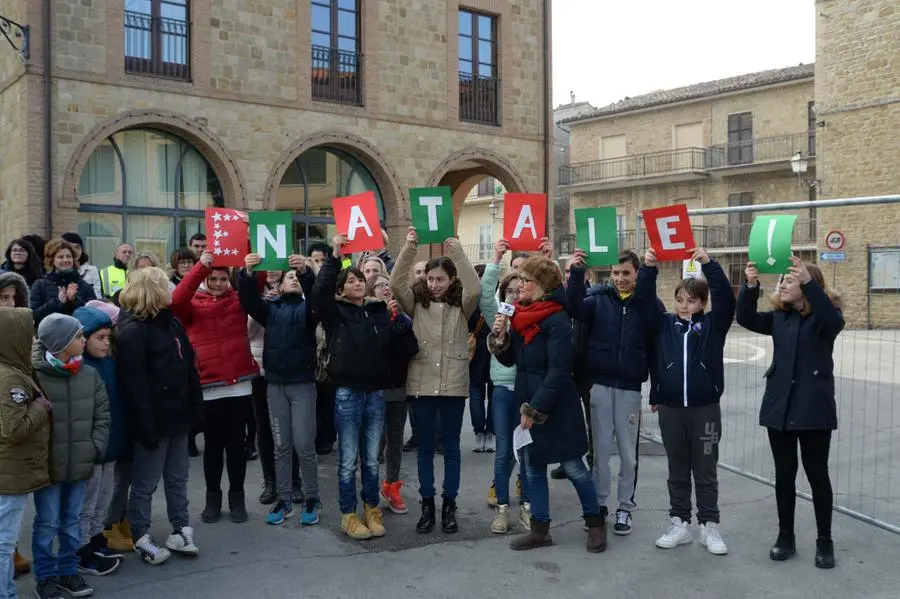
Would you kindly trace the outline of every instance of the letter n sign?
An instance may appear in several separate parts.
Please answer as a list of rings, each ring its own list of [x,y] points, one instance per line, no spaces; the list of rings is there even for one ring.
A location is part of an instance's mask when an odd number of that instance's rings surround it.
[[[421,244],[442,243],[446,240],[455,236],[455,228],[451,188],[446,186],[430,188],[413,188],[409,190],[411,209],[411,215],[412,225],[416,230]]]
[[[293,243],[292,216],[291,212],[251,212],[249,216],[251,251],[260,255],[262,262],[253,270],[288,270],[288,257],[292,252]]]

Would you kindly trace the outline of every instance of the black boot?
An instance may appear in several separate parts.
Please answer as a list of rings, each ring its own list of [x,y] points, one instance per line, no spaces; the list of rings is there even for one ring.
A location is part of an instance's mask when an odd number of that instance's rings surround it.
[[[245,523],[248,519],[248,514],[246,510],[245,499],[245,495],[244,491],[231,491],[228,493],[229,507],[230,512],[229,517],[232,523]]]
[[[560,465],[551,471],[551,478],[557,480],[562,480],[567,479],[567,474],[565,470],[562,465]]]
[[[222,491],[216,491],[206,493],[206,505],[201,514],[201,520],[205,523],[215,523],[221,518],[222,498]]]
[[[816,544],[815,567],[822,569],[831,569],[835,567],[834,548],[833,541],[829,538],[818,538]]]
[[[423,498],[421,505],[422,510],[422,514],[416,526],[417,533],[430,533],[433,529],[435,525],[436,513],[434,498]]]
[[[458,532],[458,524],[456,518],[456,511],[457,507],[454,499],[445,498],[443,501],[442,510],[442,529],[444,533],[450,534],[454,534]]]
[[[262,491],[259,497],[259,503],[263,505],[270,505],[275,503],[276,499],[276,490],[274,482],[268,481],[264,481],[262,488]]]
[[[770,559],[776,561],[784,561],[789,559],[796,554],[795,538],[793,532],[780,531],[777,539],[769,554]]]

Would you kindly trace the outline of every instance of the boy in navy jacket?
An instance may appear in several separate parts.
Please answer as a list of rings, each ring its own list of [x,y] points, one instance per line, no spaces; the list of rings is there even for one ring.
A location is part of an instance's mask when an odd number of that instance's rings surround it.
[[[711,260],[703,249],[695,249],[692,258],[700,263],[705,279],[687,277],[675,289],[676,313],[657,313],[656,318],[648,317],[652,327],[653,340],[650,364],[651,389],[650,400],[653,411],[658,412],[660,429],[668,458],[668,483],[671,526],[656,542],[657,547],[668,549],[691,542],[691,475],[696,488],[697,516],[700,527],[700,541],[712,554],[725,555],[728,549],[718,530],[719,519],[717,470],[718,446],[721,436],[721,415],[719,401],[724,389],[724,343],[735,313],[736,303],[730,283],[721,266]],[[639,275],[639,290],[655,296],[657,271],[655,251],[649,249]],[[713,300],[711,312],[705,312],[710,294]]]

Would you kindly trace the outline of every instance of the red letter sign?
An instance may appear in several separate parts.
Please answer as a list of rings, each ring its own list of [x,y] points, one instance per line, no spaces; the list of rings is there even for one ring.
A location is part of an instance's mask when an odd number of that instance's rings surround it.
[[[536,251],[540,249],[541,239],[545,237],[547,204],[545,195],[537,193],[506,193],[504,197],[504,237],[509,243],[509,249],[516,251]]]
[[[379,222],[377,205],[374,193],[370,191],[350,196],[333,199],[332,204],[338,233],[343,233],[347,235],[349,241],[343,248],[343,253],[348,254],[370,250],[380,249],[384,247],[384,243]]]
[[[217,267],[244,267],[244,259],[249,250],[249,227],[245,219],[246,215],[234,209],[220,208],[206,208],[205,215],[206,234],[209,240],[208,250],[213,254],[213,265]]]
[[[651,247],[655,250],[659,261],[678,261],[691,258],[691,250],[696,248],[686,205],[680,204],[642,211]]]

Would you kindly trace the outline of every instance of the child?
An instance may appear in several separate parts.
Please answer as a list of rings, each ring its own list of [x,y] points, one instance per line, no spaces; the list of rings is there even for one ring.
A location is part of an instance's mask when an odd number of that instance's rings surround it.
[[[78,558],[76,553],[81,544],[79,520],[85,493],[85,480],[92,476],[97,459],[105,451],[108,439],[110,420],[107,394],[101,376],[92,368],[83,364],[85,341],[81,324],[72,316],[55,313],[46,316],[39,325],[32,360],[38,382],[53,406],[53,434],[51,452],[55,459],[56,484],[34,492],[35,516],[32,538],[35,576],[37,581],[36,596],[41,599],[58,598],[62,589],[75,598],[89,596],[93,590],[78,573]],[[59,537],[58,553],[54,556],[52,543]]]
[[[86,341],[84,362],[98,372],[105,385],[109,399],[110,417],[109,441],[105,453],[101,455],[94,467],[93,475],[85,482],[85,500],[80,516],[81,546],[79,550],[79,570],[84,574],[103,576],[116,570],[124,556],[120,553],[110,551],[107,540],[103,533],[105,520],[113,492],[116,460],[123,448],[128,424],[117,394],[114,359],[111,355],[110,339],[113,325],[109,315],[96,308],[86,307],[76,309],[73,315],[81,323]],[[118,308],[111,304],[107,304],[117,312]]]
[[[692,258],[700,263],[705,278],[685,278],[675,289],[676,313],[657,313],[656,319],[648,312],[653,342],[650,366],[651,380],[650,403],[654,412],[658,412],[660,428],[668,460],[668,482],[671,524],[667,532],[657,539],[656,547],[670,549],[691,542],[691,477],[693,473],[697,504],[697,516],[700,528],[700,541],[712,554],[725,555],[728,549],[718,530],[719,519],[717,474],[718,446],[721,436],[721,417],[719,401],[724,389],[724,365],[723,354],[725,338],[734,316],[736,304],[730,283],[720,265],[712,261],[703,249],[694,249]],[[647,294],[643,299],[653,300],[656,292],[657,261],[654,249],[648,249],[641,272],[637,293]],[[705,313],[710,293],[714,297],[711,312]],[[653,307],[653,301],[645,301],[642,305]]]

